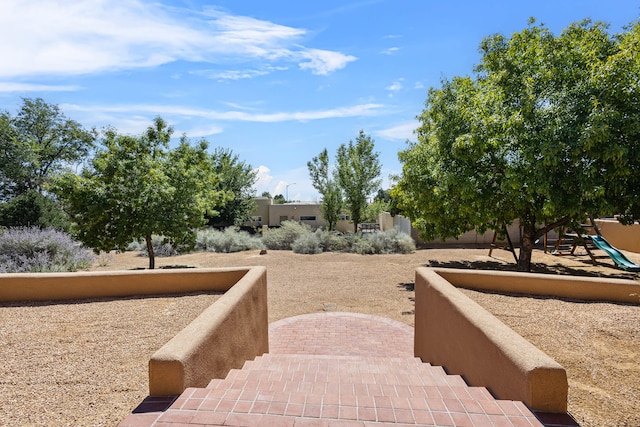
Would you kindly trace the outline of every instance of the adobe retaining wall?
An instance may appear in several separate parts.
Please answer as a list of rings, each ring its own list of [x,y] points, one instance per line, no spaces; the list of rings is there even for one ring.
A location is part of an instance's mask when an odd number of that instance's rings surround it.
[[[445,367],[449,373],[462,375],[471,385],[488,387],[498,398],[522,401],[534,410],[549,412],[567,412],[568,381],[565,369],[461,292],[456,287],[512,293],[553,296],[585,300],[607,301],[640,304],[640,283],[631,280],[609,279],[496,271],[487,271],[435,268],[420,268],[416,270],[415,293],[415,355],[424,361]]]
[[[425,362],[442,366],[451,374],[462,375],[470,385],[488,387],[499,399],[520,400],[532,409],[548,412],[567,412],[568,383],[566,373],[563,367],[462,293],[437,272],[427,268],[420,268],[416,270],[415,293],[415,355]]]
[[[268,351],[267,279],[265,267],[241,268],[151,270],[131,271],[25,274],[0,274],[0,301],[27,301],[72,300],[87,298],[119,297],[183,293],[202,291],[226,292],[222,296],[154,354],[149,363],[149,395],[156,396],[181,394],[186,388],[204,386],[213,378],[224,378],[230,369],[241,367],[246,360],[250,360]]]

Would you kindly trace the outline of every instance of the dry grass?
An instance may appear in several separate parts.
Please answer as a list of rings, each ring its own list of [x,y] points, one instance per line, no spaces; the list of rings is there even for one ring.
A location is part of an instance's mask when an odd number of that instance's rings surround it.
[[[3,344],[0,355],[0,421],[8,425],[115,425],[145,397],[147,390],[147,360],[153,352],[215,300],[215,295],[186,295],[188,296],[40,304],[0,304],[0,338]],[[570,382],[570,410],[583,426],[640,425],[639,407],[640,307],[600,303],[584,303],[550,299],[503,296],[467,291],[479,302],[567,368]],[[268,272],[270,321],[300,314],[322,311],[324,303],[336,304],[338,310],[374,314],[413,324],[413,292],[414,268],[424,265],[508,269],[513,267],[511,254],[497,250],[491,259],[485,249],[428,249],[405,255],[364,256],[348,254],[299,255],[282,251],[271,251],[262,257],[256,252],[229,254],[198,253],[157,260],[157,266],[176,265],[211,267],[265,265]],[[605,266],[591,266],[582,258],[559,258],[535,252],[536,270],[554,273],[636,277]],[[128,253],[114,255],[95,263],[94,270],[146,268],[147,259]],[[630,254],[638,263],[640,257]]]

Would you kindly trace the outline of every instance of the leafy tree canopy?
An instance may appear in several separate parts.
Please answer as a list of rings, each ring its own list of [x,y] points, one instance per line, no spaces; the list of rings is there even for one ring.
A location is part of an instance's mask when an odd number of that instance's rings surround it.
[[[256,206],[254,201],[255,191],[253,187],[257,179],[257,171],[243,161],[229,149],[217,148],[210,158],[213,170],[218,176],[217,190],[222,197],[221,204],[217,209],[217,214],[209,217],[209,224],[219,226],[239,225],[249,219]]]
[[[358,225],[364,217],[369,196],[378,188],[381,182],[379,178],[381,171],[381,166],[379,160],[379,153],[374,152],[374,140],[361,130],[355,142],[350,141],[348,145],[342,144],[337,151],[337,181],[344,194],[345,204],[349,210],[354,224],[354,232],[357,231]]]
[[[481,61],[471,77],[454,77],[429,90],[417,132],[417,141],[399,154],[404,169],[392,194],[402,211],[410,217],[425,239],[456,237],[469,230],[501,229],[517,219],[523,228],[518,270],[529,271],[534,241],[556,225],[583,223],[586,213],[597,215],[624,214],[627,221],[640,219],[640,84],[640,22],[622,34],[611,36],[605,24],[588,21],[573,24],[557,36],[532,20],[526,29],[507,38],[499,34],[485,38],[480,45]]]
[[[343,203],[343,195],[341,190],[333,173],[331,173],[329,163],[329,157],[326,147],[320,154],[307,163],[308,168],[313,187],[322,195],[321,209],[330,231],[334,230],[342,211]]]
[[[154,256],[151,235],[163,235],[175,243],[190,246],[196,241],[194,229],[205,224],[205,213],[213,214],[219,198],[217,174],[212,170],[207,151],[207,144],[205,140],[196,146],[190,146],[184,136],[176,149],[169,149],[169,142],[173,129],[159,116],[141,137],[119,135],[113,129],[107,130],[102,141],[103,147],[98,150],[89,167],[85,168],[80,175],[68,172],[58,177],[53,186],[55,192],[65,203],[66,208],[76,223],[80,240],[97,251],[101,250],[124,249],[133,239],[145,239],[149,255],[149,267],[154,269]]]
[[[92,149],[97,135],[94,130],[86,130],[77,122],[66,117],[56,105],[48,104],[39,98],[33,99],[24,98],[23,103],[15,117],[7,112],[0,113],[0,200],[6,200],[33,190],[43,194],[48,178],[65,167],[82,162]]]

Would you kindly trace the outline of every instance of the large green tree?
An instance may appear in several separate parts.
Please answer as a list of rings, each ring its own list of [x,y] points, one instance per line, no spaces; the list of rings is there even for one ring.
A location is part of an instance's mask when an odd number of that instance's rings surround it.
[[[627,213],[629,218],[639,218],[638,185],[640,181],[640,146],[638,64],[640,49],[637,24],[625,34],[611,37],[605,25],[588,21],[573,24],[557,36],[532,20],[528,28],[507,38],[499,34],[483,39],[480,48],[482,58],[473,76],[444,80],[440,88],[430,88],[417,132],[417,141],[399,154],[404,169],[392,194],[425,239],[456,237],[469,230],[500,229],[518,219],[522,228],[518,269],[529,272],[534,242],[552,228],[561,225],[577,226],[588,213],[595,215]]]
[[[308,168],[313,187],[322,195],[321,209],[324,217],[328,224],[329,231],[334,230],[342,212],[343,200],[342,191],[338,184],[336,179],[330,169],[329,161],[329,157],[326,147],[320,154],[307,163]]]
[[[195,229],[204,225],[206,212],[211,214],[218,202],[217,176],[211,169],[205,140],[196,146],[191,146],[184,137],[175,149],[169,149],[169,142],[173,129],[159,116],[141,137],[121,135],[112,129],[105,132],[102,148],[98,150],[89,167],[85,168],[79,176],[69,171],[55,180],[54,189],[77,224],[80,241],[97,250],[124,249],[133,239],[144,239],[148,250],[150,270],[155,266],[151,235],[162,235],[177,244],[192,245],[195,239]]]
[[[97,135],[94,130],[86,130],[77,122],[66,117],[57,105],[48,104],[40,98],[34,99],[25,98],[15,117],[7,112],[0,114],[0,150],[3,154],[0,158],[0,200],[7,199],[35,190],[42,194],[47,180],[62,168],[83,162],[93,147]]]
[[[351,141],[347,145],[343,144],[338,148],[336,157],[337,165],[337,175],[339,186],[344,191],[345,203],[349,210],[354,224],[354,232],[357,232],[358,225],[364,216],[368,201],[368,197],[378,188],[381,182],[379,178],[381,171],[378,152],[374,152],[374,140],[361,130],[355,142]]]
[[[243,161],[229,149],[217,148],[210,158],[213,170],[219,177],[216,190],[222,195],[223,199],[217,210],[217,214],[209,218],[209,224],[217,226],[226,226],[239,225],[249,219],[256,206],[254,199],[255,193],[254,185],[257,179],[257,171],[250,165]]]
[[[96,135],[95,131],[85,129],[77,122],[66,117],[56,105],[49,104],[40,99],[25,99],[15,116],[7,112],[0,113],[0,226],[28,226],[55,227],[59,229],[68,229],[69,222],[56,199],[47,190],[48,180],[62,168],[82,163],[93,148]]]

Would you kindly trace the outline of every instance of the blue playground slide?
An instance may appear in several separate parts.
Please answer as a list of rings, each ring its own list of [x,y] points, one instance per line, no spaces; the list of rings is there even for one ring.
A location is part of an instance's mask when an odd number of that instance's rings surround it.
[[[627,271],[640,271],[640,265],[638,265],[629,260],[625,255],[616,248],[611,245],[605,238],[600,235],[592,235],[594,236],[589,236],[591,241],[593,242],[596,247],[602,250],[621,268]]]

